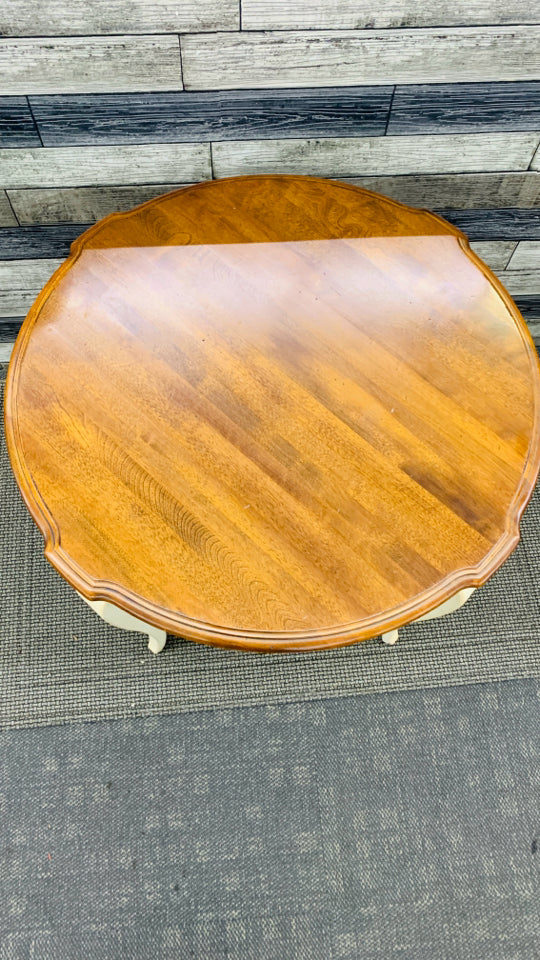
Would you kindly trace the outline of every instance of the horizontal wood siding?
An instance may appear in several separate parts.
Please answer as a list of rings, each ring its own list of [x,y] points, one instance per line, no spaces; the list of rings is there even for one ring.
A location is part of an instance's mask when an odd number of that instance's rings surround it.
[[[242,0],[242,26],[247,30],[320,29],[397,28],[456,25],[465,24],[494,24],[537,23],[540,19],[535,4],[527,0],[509,0],[503,3],[499,0],[454,0],[451,4],[443,0],[389,0],[376,4],[371,0],[289,0],[285,3],[280,0]]]
[[[262,87],[304,87],[333,85],[407,83],[436,83],[478,81],[510,81],[540,79],[540,26],[513,26],[509,27],[457,28],[452,30],[398,30],[342,32],[222,33],[182,37],[181,45],[185,87],[190,90]]]
[[[347,181],[381,193],[408,205],[447,208],[492,208],[517,207],[528,208],[540,206],[540,174],[533,172],[525,173],[483,173],[448,175],[418,175],[365,177],[353,178]]]
[[[63,260],[51,260],[0,261],[0,317],[12,317],[26,314],[39,292]]]
[[[17,218],[21,225],[94,222],[115,211],[126,211],[137,205],[162,194],[183,186],[183,184],[163,183],[155,185],[133,186],[105,186],[66,188],[9,190],[8,195]]]
[[[177,141],[192,142],[232,139],[262,139],[301,136],[342,136],[385,135],[394,87],[380,87],[301,90],[151,93],[144,94],[32,97],[30,103],[44,146],[110,144]]]
[[[208,144],[185,144],[181,143],[115,147],[57,148],[44,148],[36,150],[0,150],[0,187],[42,187],[79,186],[109,184],[160,183],[173,181],[192,182],[211,178],[210,148]]]
[[[525,240],[518,243],[508,265],[508,269],[515,271],[538,271],[540,274],[540,239],[536,240]]]
[[[48,0],[2,0],[0,14],[0,339],[9,337],[72,240],[86,225],[186,184],[210,178],[250,173],[303,173],[340,179],[380,192],[399,201],[439,211],[469,235],[473,247],[511,289],[529,321],[540,323],[540,12],[529,0],[454,0],[392,0],[376,5],[366,0],[170,0]]]
[[[178,39],[173,35],[151,36],[122,36],[71,38],[23,39],[0,39],[0,75],[2,79],[2,94],[60,93],[72,91],[91,92],[115,90],[119,91],[156,90],[175,90],[183,88]]]
[[[218,30],[235,30],[239,28],[239,0],[134,0],[72,0],[68,3],[63,0],[2,0],[0,7],[0,34],[7,36],[54,36],[114,34],[141,34],[213,31]]]
[[[8,197],[4,191],[0,191],[0,227],[8,227],[17,225],[18,221],[15,215]]]
[[[422,137],[400,137],[300,140],[266,140],[216,143],[213,147],[214,171],[217,177],[274,172],[288,174],[299,173],[330,177],[351,177],[363,175],[486,171],[527,170],[540,138],[540,131],[535,133],[491,134]]]
[[[27,97],[21,96],[14,97],[0,96],[0,147],[19,147],[23,146],[38,147],[42,145],[40,137],[34,122]]]
[[[441,84],[401,86],[396,89],[387,131],[391,135],[422,133],[475,132],[505,130],[540,130],[540,81],[516,83]]]

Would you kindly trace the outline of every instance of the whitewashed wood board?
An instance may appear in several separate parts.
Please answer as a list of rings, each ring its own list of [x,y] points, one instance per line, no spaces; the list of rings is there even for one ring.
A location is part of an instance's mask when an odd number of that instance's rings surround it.
[[[62,262],[62,260],[39,260],[0,261],[0,317],[22,316],[26,314],[39,293],[54,272]]]
[[[0,149],[0,188],[88,186],[114,184],[114,185],[163,183],[176,181],[193,182],[211,178],[210,144],[184,143],[129,145],[113,147],[79,147],[24,149]]]
[[[8,191],[13,208],[21,225],[68,223],[89,223],[100,219],[113,212],[128,210],[152,198],[179,188],[185,184],[181,183],[167,184],[128,186],[112,186],[36,189],[14,189]]]
[[[540,289],[540,240],[523,240],[518,243],[508,265],[508,269],[515,271],[537,271],[538,275],[538,286]]]
[[[124,36],[29,39],[0,39],[0,76],[2,80],[2,95],[7,95],[84,92],[121,92],[183,89],[178,37],[173,35],[129,36]]]
[[[285,3],[280,0],[242,0],[242,25],[244,30],[257,30],[399,28],[450,25],[537,23],[540,19],[538,9],[528,0],[473,0],[453,0],[452,4],[443,0],[385,0],[377,5],[371,0],[289,0]]]
[[[533,295],[540,298],[540,274],[538,270],[527,271],[511,270],[505,270],[498,273],[499,278],[511,295],[515,297]]]
[[[0,36],[63,36],[78,35],[168,33],[234,30],[239,28],[239,0],[135,0],[72,0],[68,3],[63,0],[2,0],[0,7]]]
[[[531,169],[533,170],[540,171],[540,144],[531,163]]]
[[[17,226],[18,224],[17,220],[14,214],[7,196],[4,191],[0,190],[0,227]]]
[[[524,173],[483,173],[448,175],[437,174],[370,177],[351,178],[346,181],[383,194],[406,204],[431,208],[451,208],[456,209],[510,207],[532,208],[540,205],[540,174],[535,172]]]
[[[477,241],[469,243],[472,249],[494,272],[503,271],[507,266],[509,261],[516,246],[516,241]]]
[[[509,170],[526,170],[540,138],[540,132],[533,133],[382,137],[293,140],[226,141],[212,144],[215,176],[222,177],[234,175],[267,173],[308,174],[326,177],[352,177],[388,174],[414,174]]]
[[[184,84],[190,90],[279,87],[312,87],[368,84],[530,80],[540,78],[540,26],[520,26],[505,27],[363,31],[301,31],[201,34],[181,37]]]

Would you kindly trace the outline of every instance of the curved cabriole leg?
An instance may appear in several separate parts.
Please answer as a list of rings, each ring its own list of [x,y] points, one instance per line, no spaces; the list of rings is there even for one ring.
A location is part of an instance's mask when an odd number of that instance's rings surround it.
[[[465,588],[458,592],[452,597],[437,607],[414,622],[419,622],[444,616],[453,612],[463,605],[475,591],[475,588]],[[398,639],[398,630],[394,630],[381,635],[381,639],[385,644],[394,645]]]
[[[384,643],[388,645],[394,645],[398,640],[399,634],[397,629],[381,635],[381,638]]]
[[[85,603],[89,606],[106,622],[113,626],[123,629],[146,634],[149,638],[148,647],[152,653],[157,654],[164,648],[167,637],[166,632],[137,618],[106,601],[91,601],[80,594],[78,594]]]

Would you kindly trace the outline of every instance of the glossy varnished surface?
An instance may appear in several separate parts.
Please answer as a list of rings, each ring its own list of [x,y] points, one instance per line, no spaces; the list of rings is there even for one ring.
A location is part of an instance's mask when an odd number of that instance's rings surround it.
[[[263,177],[204,184],[149,203],[127,215],[115,215],[87,232],[38,300],[22,329],[10,369],[6,407],[8,442],[16,476],[30,510],[45,535],[47,557],[74,586],[91,599],[104,598],[167,630],[204,641],[270,650],[327,646],[367,637],[420,616],[466,585],[479,585],[498,567],[518,540],[518,520],[538,474],[538,365],[527,330],[500,285],[469,251],[463,236],[439,219],[351,187],[307,178]]]

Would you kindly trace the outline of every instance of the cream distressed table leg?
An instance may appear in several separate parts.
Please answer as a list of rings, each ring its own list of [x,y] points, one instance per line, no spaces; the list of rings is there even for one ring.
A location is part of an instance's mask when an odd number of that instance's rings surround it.
[[[452,597],[428,613],[413,622],[419,622],[444,616],[453,612],[463,605],[475,591],[475,588],[467,588],[458,592]],[[394,630],[381,635],[381,639],[385,644],[394,645],[398,639],[398,630]]]
[[[115,627],[132,631],[145,633],[149,637],[148,647],[152,653],[157,654],[164,648],[167,636],[166,632],[143,621],[113,605],[105,601],[90,601],[82,595],[78,594],[85,603],[89,606],[106,622]]]

